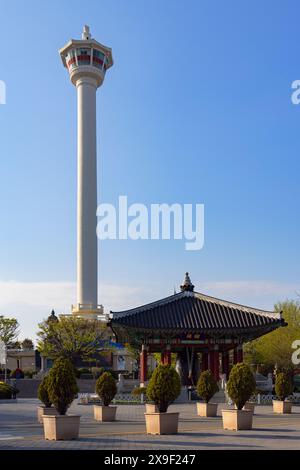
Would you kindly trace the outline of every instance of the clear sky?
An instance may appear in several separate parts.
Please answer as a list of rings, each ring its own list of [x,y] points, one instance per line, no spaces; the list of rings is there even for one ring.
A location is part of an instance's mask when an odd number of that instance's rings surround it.
[[[0,313],[18,317],[22,328],[21,336],[35,337],[36,325],[54,308],[57,313],[69,313],[71,303],[75,302],[76,256],[76,93],[60,60],[58,50],[71,38],[79,38],[84,24],[89,24],[94,38],[112,48],[115,64],[108,72],[103,87],[98,90],[98,141],[99,201],[116,203],[119,195],[127,195],[130,203],[205,203],[205,244],[203,250],[196,252],[185,251],[183,241],[104,241],[99,244],[100,300],[107,310],[131,307],[169,295],[179,286],[185,271],[189,271],[197,291],[271,310],[275,301],[296,297],[300,286],[299,216],[300,130],[300,107],[291,103],[291,83],[300,77],[299,39],[300,2],[268,0],[187,1],[167,0],[47,1],[31,0],[11,2],[0,0],[0,34],[1,48],[0,77],[7,85],[7,105],[0,105],[0,145],[1,167],[0,202],[1,219],[0,242]]]

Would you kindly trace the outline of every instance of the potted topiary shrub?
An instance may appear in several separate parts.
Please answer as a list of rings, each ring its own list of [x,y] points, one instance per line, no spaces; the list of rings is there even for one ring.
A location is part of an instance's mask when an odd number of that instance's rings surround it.
[[[19,390],[12,386],[4,382],[0,381],[0,400],[15,400],[16,398],[16,394],[19,393]]]
[[[157,406],[158,412],[145,413],[146,426],[147,434],[176,434],[178,431],[178,423],[179,413],[167,413],[167,410],[170,404],[179,396],[181,389],[181,383],[179,375],[173,367],[169,365],[165,365],[159,364],[154,371],[147,387],[147,398]]]
[[[141,401],[141,404],[145,403],[146,411],[146,413],[152,413],[159,412],[158,406],[154,404],[156,403],[151,402],[147,396],[147,388],[145,387],[136,387],[138,388],[134,388],[132,392],[132,395],[140,397]],[[144,397],[145,399],[147,401],[144,401]]]
[[[252,429],[253,415],[252,411],[244,409],[243,408],[247,401],[254,392],[256,387],[255,379],[249,366],[243,363],[239,363],[232,367],[227,385],[227,391],[229,396],[235,404],[235,409],[222,410],[223,428],[231,430],[245,430]]]
[[[117,392],[117,387],[116,382],[112,375],[108,372],[103,372],[98,379],[96,383],[96,392],[101,399],[102,405],[94,405],[94,417],[96,421],[108,422],[115,421],[117,406],[110,406],[110,404]]]
[[[214,394],[218,392],[219,388],[217,382],[214,377],[214,376],[210,370],[206,370],[200,374],[197,384],[197,392],[200,397],[205,401],[203,402],[197,402],[197,412],[198,416],[205,417],[216,417],[217,413],[218,403],[209,403]]]
[[[292,394],[293,390],[293,385],[291,380],[288,374],[284,372],[281,372],[276,375],[275,386],[275,393],[279,400],[273,400],[273,411],[276,413],[286,414],[290,414],[292,410],[292,402],[285,399]]]
[[[47,382],[47,390],[50,402],[53,403],[58,415],[44,415],[43,420],[45,439],[52,440],[69,440],[78,438],[79,433],[80,417],[79,415],[67,415],[66,413],[73,401],[78,391],[74,369],[72,365],[68,359],[60,358],[55,360],[54,364],[48,376]]]
[[[38,398],[43,404],[43,405],[38,406],[38,422],[42,424],[43,424],[43,416],[46,415],[57,415],[57,411],[52,405],[52,403],[49,397],[48,390],[48,376],[45,376],[42,381],[38,388],[38,390],[37,394]]]

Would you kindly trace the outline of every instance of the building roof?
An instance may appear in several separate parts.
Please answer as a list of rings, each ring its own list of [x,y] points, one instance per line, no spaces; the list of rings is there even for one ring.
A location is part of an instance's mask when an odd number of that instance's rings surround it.
[[[117,312],[111,312],[112,317],[111,326],[117,329],[121,328],[126,330],[130,329],[148,332],[172,331],[179,333],[205,333],[209,335],[214,334],[239,334],[246,333],[247,336],[252,339],[275,329],[285,324],[280,313],[261,310],[237,304],[188,290],[184,290],[181,292],[155,302],[144,305],[133,309]]]

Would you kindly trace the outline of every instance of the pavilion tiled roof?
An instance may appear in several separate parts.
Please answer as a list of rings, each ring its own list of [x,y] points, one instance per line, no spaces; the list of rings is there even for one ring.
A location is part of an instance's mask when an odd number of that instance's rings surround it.
[[[129,310],[118,312],[111,312],[112,319],[110,324],[114,328],[121,328],[148,331],[169,331],[185,333],[214,333],[245,332],[252,333],[252,337],[256,337],[279,327],[285,325],[280,312],[271,312],[248,307],[219,299],[195,292],[185,290],[179,293],[155,302],[151,303]]]

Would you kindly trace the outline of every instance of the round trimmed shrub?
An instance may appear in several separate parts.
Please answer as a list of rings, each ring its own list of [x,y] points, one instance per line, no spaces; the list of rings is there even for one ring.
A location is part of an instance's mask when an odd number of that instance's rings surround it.
[[[111,402],[115,396],[117,392],[117,388],[115,380],[112,375],[108,372],[103,372],[96,382],[96,392],[100,398],[104,406],[109,406]]]
[[[0,399],[10,399],[12,398],[13,388],[8,384],[4,382],[0,382]]]
[[[59,414],[60,415],[65,415],[67,410],[72,403],[78,391],[74,369],[71,363],[68,359],[60,358],[55,360],[54,364],[48,376],[47,389],[50,401],[51,401]]]
[[[44,405],[47,408],[51,407],[52,403],[49,397],[48,388],[48,384],[49,380],[48,377],[50,376],[45,376],[42,381],[38,388],[38,392],[37,394],[38,398]]]
[[[19,390],[15,387],[4,382],[0,381],[0,399],[7,399],[16,398],[16,394],[19,393]]]
[[[159,364],[154,371],[147,387],[147,397],[157,405],[160,413],[167,412],[168,406],[179,396],[181,389],[181,381],[179,376],[173,366],[167,365]]]
[[[216,392],[217,393],[219,389],[217,382],[214,376],[210,370],[206,370],[201,373],[197,383],[197,392],[201,399],[202,398],[207,404]]]
[[[228,394],[235,404],[238,410],[241,410],[247,401],[255,391],[256,387],[255,379],[251,370],[249,366],[243,363],[240,363],[233,366],[229,376],[227,387]]]
[[[293,390],[293,385],[289,375],[283,372],[281,372],[276,375],[275,384],[275,392],[280,401],[284,401],[288,396],[292,394]]]

